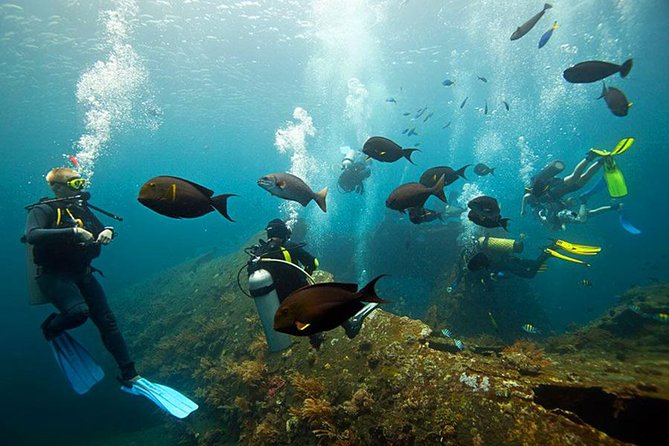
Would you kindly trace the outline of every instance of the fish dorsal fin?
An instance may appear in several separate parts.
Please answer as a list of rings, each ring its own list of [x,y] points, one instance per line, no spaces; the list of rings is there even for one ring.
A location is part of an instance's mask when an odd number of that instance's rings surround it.
[[[176,179],[177,180],[182,181],[191,185],[198,190],[207,196],[210,197],[214,194],[214,191],[207,188],[203,186],[186,179],[178,177],[172,176],[163,176],[166,178]]]

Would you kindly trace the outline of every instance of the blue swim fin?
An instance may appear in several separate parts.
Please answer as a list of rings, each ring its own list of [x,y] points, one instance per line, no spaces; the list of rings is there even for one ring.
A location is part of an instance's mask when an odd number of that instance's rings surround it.
[[[642,233],[642,231],[633,226],[626,218],[623,213],[622,209],[618,211],[620,224],[623,228],[624,229],[631,234],[636,235],[638,235]]]
[[[150,400],[160,408],[166,412],[178,418],[183,419],[199,407],[196,403],[177,391],[169,387],[159,384],[151,382],[145,378],[140,377],[129,382],[129,386],[123,385],[121,390],[134,395],[143,396]]]
[[[89,391],[92,387],[104,377],[104,373],[102,369],[95,361],[84,347],[80,344],[70,335],[66,332],[64,332],[52,339],[49,343],[60,368],[74,390],[78,394],[84,394]]]

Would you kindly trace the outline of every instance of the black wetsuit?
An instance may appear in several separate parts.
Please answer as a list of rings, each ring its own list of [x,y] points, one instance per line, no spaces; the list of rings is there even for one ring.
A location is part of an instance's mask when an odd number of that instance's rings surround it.
[[[82,200],[63,200],[58,202],[38,204],[31,208],[28,215],[25,234],[25,241],[33,246],[34,261],[37,266],[37,283],[44,296],[61,312],[50,316],[42,326],[46,338],[51,339],[66,330],[80,326],[90,317],[97,327],[106,348],[114,357],[122,373],[123,379],[130,379],[136,375],[134,364],[129,355],[125,341],[117,325],[116,319],[109,306],[103,289],[93,274],[95,270],[91,265],[91,261],[99,256],[101,248],[99,243],[82,244],[76,237],[73,227],[80,226],[92,233],[96,240],[105,227]]]
[[[318,260],[303,248],[302,244],[298,244],[291,241],[282,242],[278,239],[269,239],[271,240],[261,246],[253,253],[261,258],[268,259],[274,259],[288,261],[302,267],[307,273],[311,274],[318,266]],[[280,303],[291,293],[297,289],[307,285],[308,283],[305,275],[294,267],[276,262],[258,262],[249,268],[249,274],[256,269],[266,269],[272,276]]]

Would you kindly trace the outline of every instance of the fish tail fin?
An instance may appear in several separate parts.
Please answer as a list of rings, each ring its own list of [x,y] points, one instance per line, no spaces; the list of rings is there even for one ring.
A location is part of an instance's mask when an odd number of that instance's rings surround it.
[[[605,97],[606,91],[607,90],[606,87],[605,83],[603,81],[603,86],[602,91],[600,95],[597,99],[600,99]]]
[[[490,174],[494,176],[494,173],[496,168],[492,168],[490,171]]]
[[[235,194],[222,194],[211,198],[211,205],[222,215],[231,222],[235,221],[229,216],[227,206],[227,201],[229,197],[234,196],[238,196]]]
[[[551,9],[552,7],[552,5],[548,3],[545,3],[544,7],[544,11],[548,9]]]
[[[437,182],[431,189],[431,193],[434,195],[443,202],[447,204],[447,200],[444,191],[444,187],[445,175],[442,175]]]
[[[315,194],[314,195],[314,199],[323,212],[326,212],[326,197],[328,190],[327,186],[323,189],[319,192]]]
[[[419,149],[413,148],[402,149],[403,155],[410,163],[415,164],[411,159],[411,155],[416,151],[420,151]]]
[[[508,230],[508,223],[510,219],[508,218],[501,218],[500,221],[500,225],[506,232],[510,232]]]
[[[626,77],[632,68],[633,64],[633,59],[631,58],[627,60],[622,64],[619,72],[621,77],[624,78]]]
[[[457,175],[461,177],[466,180],[468,180],[465,175],[465,171],[467,167],[471,166],[471,164],[468,164],[464,166],[456,171]]]
[[[366,302],[385,303],[389,302],[379,297],[376,293],[375,289],[375,285],[378,280],[387,275],[383,274],[373,279],[366,285],[360,290],[356,294],[356,300],[361,300]]]

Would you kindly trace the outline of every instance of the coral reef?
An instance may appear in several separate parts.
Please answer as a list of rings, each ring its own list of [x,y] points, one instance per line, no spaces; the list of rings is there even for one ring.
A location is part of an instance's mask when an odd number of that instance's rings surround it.
[[[634,289],[620,298],[620,304],[587,326],[558,337],[538,338],[538,342],[510,339],[511,334],[484,333],[464,334],[465,351],[448,349],[427,323],[376,309],[365,321],[360,335],[350,341],[340,327],[329,332],[319,351],[311,348],[306,338],[294,338],[291,348],[271,355],[267,350],[252,300],[236,289],[236,272],[247,260],[241,253],[225,257],[196,259],[134,287],[119,297],[123,324],[141,369],[194,396],[202,408],[184,421],[167,420],[181,427],[177,432],[179,444],[206,445],[238,444],[253,445],[391,445],[484,444],[601,445],[644,444],[663,435],[660,417],[669,410],[669,371],[666,360],[669,326],[657,315],[669,308],[668,286]],[[427,319],[443,314],[444,304],[435,304]],[[145,302],[139,309],[131,304],[137,295]],[[332,280],[328,274],[318,279]],[[443,289],[434,294],[445,296]]]

